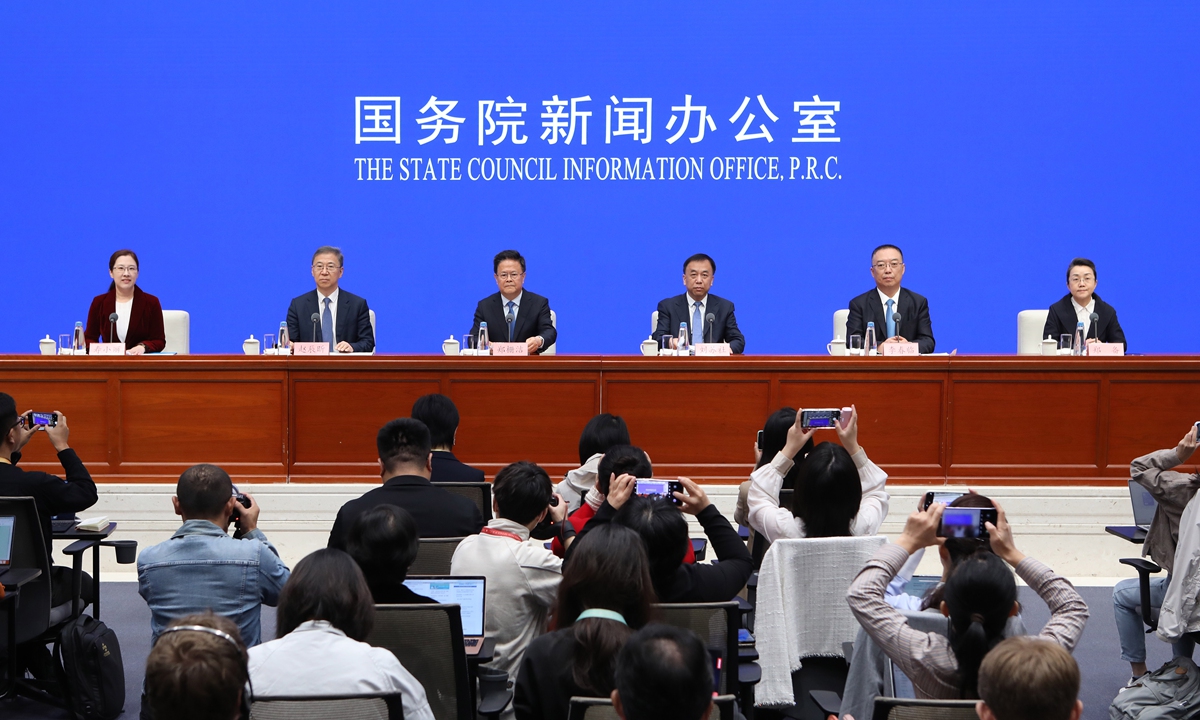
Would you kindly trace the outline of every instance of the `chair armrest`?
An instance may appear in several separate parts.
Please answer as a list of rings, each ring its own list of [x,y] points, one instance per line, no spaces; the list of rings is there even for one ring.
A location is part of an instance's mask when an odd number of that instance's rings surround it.
[[[1157,629],[1157,621],[1153,618],[1149,582],[1149,575],[1162,571],[1161,567],[1154,563],[1141,558],[1123,558],[1118,561],[1133,568],[1138,571],[1139,579],[1140,600],[1143,622],[1149,629],[1149,633]]]
[[[760,657],[757,649],[753,646],[739,646],[738,659],[739,657],[739,664],[746,663],[751,663],[757,661]]]
[[[1144,573],[1149,574],[1159,573],[1163,569],[1156,564],[1143,558],[1124,558],[1119,560],[1120,563],[1130,566],[1136,569],[1140,575]]]
[[[757,684],[761,679],[761,667],[755,662],[739,662],[738,671],[738,682],[742,685],[750,685]]]
[[[61,551],[66,555],[71,556],[78,556],[88,549],[98,544],[98,540],[76,540]]]
[[[479,714],[488,717],[497,717],[506,709],[513,699],[514,693],[509,687],[509,679],[507,673],[480,667],[478,671],[478,681],[479,701],[477,710]]]
[[[708,542],[706,538],[692,538],[691,542],[696,562],[700,562],[705,559]]]
[[[758,583],[759,578],[759,574],[757,570],[752,573],[747,581],[746,586],[756,588]]]
[[[6,589],[18,589],[24,585],[41,576],[42,572],[40,569],[28,568],[16,568],[0,573],[0,583]]]
[[[836,692],[824,690],[811,690],[809,695],[821,710],[823,715],[831,715],[840,716],[841,699]]]

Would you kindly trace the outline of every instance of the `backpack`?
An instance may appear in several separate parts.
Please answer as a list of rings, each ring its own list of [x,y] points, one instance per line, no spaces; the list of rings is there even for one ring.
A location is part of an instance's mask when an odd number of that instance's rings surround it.
[[[64,627],[55,646],[55,652],[62,665],[68,706],[75,717],[84,720],[114,720],[125,708],[125,678],[119,643],[115,633],[102,622],[87,615],[81,615]]]
[[[1157,670],[1148,674],[1132,687],[1119,694],[1114,700],[1109,710],[1110,720],[1183,720],[1200,714],[1200,670],[1189,657],[1179,657],[1165,664]]]

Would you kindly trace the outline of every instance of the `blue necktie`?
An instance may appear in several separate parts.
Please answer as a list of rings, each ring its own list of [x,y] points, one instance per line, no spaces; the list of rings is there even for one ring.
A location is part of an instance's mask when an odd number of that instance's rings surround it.
[[[515,320],[513,309],[515,304],[514,301],[507,301],[507,313],[506,320],[508,327],[508,341],[513,342],[513,335]]]
[[[334,333],[332,314],[330,309],[331,299],[327,297],[323,299],[325,306],[323,311],[321,320],[323,340],[327,342],[331,353],[335,352]]]
[[[694,338],[700,337],[699,342],[704,342],[701,314],[701,307],[702,303],[699,301],[694,302],[694,310],[692,318],[692,330],[693,342],[697,342]]]
[[[888,338],[895,337],[896,335],[896,327],[893,315],[893,307],[896,301],[889,299],[886,303],[886,329]]]

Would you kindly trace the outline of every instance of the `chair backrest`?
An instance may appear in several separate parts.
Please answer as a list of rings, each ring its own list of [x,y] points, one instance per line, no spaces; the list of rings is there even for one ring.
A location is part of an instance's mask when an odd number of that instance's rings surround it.
[[[423,604],[419,605],[377,605],[374,627],[366,640],[370,645],[388,649],[421,684],[436,720],[472,720],[473,716],[461,622],[460,606],[456,604]]]
[[[543,355],[556,355],[556,342],[549,346],[543,351]],[[550,311],[552,327],[557,328],[556,317],[556,312],[552,310]]]
[[[618,720],[619,717],[614,708],[610,698],[571,697],[568,720]],[[735,711],[736,696],[731,694],[714,696],[713,701],[719,714],[720,720],[733,720],[735,716]]]
[[[1039,310],[1024,310],[1019,312],[1017,318],[1017,354],[1040,354],[1042,338],[1041,333],[1045,326],[1048,314],[1048,308]],[[1060,338],[1053,338],[1056,342]]]
[[[372,336],[373,342],[377,342],[376,321],[376,314],[373,309],[369,309],[369,317],[370,323],[372,330]]]
[[[841,309],[834,312],[833,317],[833,338],[846,338],[846,332],[849,309]]]
[[[975,709],[977,700],[925,700],[898,698],[876,697],[872,720],[976,720],[977,716]]]
[[[651,315],[651,319],[650,330],[652,336],[658,326],[659,314],[657,310],[654,310]]]
[[[715,603],[661,603],[654,606],[660,621],[666,624],[691,630],[703,641],[709,650],[719,653],[722,659],[722,670],[718,689],[721,694],[735,692],[738,686],[738,631],[740,627],[740,610],[737,601]]]
[[[190,316],[187,311],[177,310],[162,310],[165,335],[165,346],[163,351],[183,355],[190,353]]]
[[[451,560],[458,545],[464,538],[424,538],[420,539],[416,558],[408,570],[409,575],[451,575]]]
[[[51,585],[50,566],[35,500],[31,497],[0,497],[0,516],[15,518],[13,530],[10,568],[16,569],[41,569],[41,576],[22,587],[17,608],[17,642],[22,643],[37,637],[49,628],[51,605]],[[0,611],[0,629],[7,627],[7,617],[4,611]],[[0,631],[0,648],[7,646],[7,634]]]
[[[485,522],[493,518],[492,507],[492,488],[491,483],[436,482],[431,485],[442,488],[454,494],[467,498],[477,505]]]
[[[250,709],[250,720],[326,720],[334,717],[340,720],[403,720],[402,695],[398,692],[387,694],[370,694],[346,696],[274,697],[254,697]]]

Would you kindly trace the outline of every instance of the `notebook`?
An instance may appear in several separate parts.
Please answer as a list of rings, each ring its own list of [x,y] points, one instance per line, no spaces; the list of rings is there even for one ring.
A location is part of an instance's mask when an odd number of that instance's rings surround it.
[[[414,593],[427,597],[441,604],[454,603],[460,606],[461,619],[465,647],[467,655],[477,655],[482,648],[484,636],[485,600],[486,595],[485,588],[486,579],[482,577],[438,576],[410,576],[405,579],[404,585]]]
[[[1155,514],[1157,503],[1151,494],[1141,485],[1133,481],[1128,481],[1135,526],[1144,531],[1148,531]]]
[[[8,568],[11,564],[11,558],[13,534],[15,525],[15,516],[4,516],[0,518],[0,568]]]

